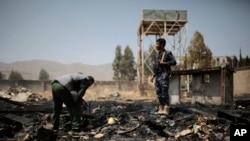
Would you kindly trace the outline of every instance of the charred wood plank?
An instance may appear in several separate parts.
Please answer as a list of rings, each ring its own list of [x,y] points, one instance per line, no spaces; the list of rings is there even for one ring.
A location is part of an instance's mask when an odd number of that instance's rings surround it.
[[[20,106],[27,106],[23,103],[10,100],[7,98],[0,97],[0,101],[2,101],[12,104]]]
[[[203,115],[209,117],[216,117],[216,116],[212,111],[208,111],[210,110],[204,108],[200,110],[200,109],[193,107],[188,108],[189,111]]]
[[[23,124],[23,125],[32,123],[32,119],[27,118],[20,116],[12,114],[0,114],[1,117],[8,118],[9,119],[20,123]]]
[[[16,132],[18,132],[22,129],[23,125],[21,123],[11,119],[4,116],[0,115],[0,140],[4,137],[14,137]]]
[[[43,141],[56,141],[57,137],[56,131],[55,133],[53,130],[44,128],[42,125],[38,128],[37,135],[38,133],[38,140]]]
[[[220,110],[217,112],[218,116],[219,117],[224,118],[229,120],[233,122],[234,123],[241,123],[250,124],[250,120],[246,118],[240,117],[240,115],[235,114],[229,111],[224,110]]]
[[[33,113],[38,112],[45,113],[49,113],[53,112],[53,109],[52,108],[48,108],[42,109],[44,108],[39,108],[33,107],[35,108],[28,108],[20,109],[14,110],[16,109],[12,110],[0,110],[0,113],[3,113],[1,114],[6,113],[14,113],[12,114],[19,113]]]
[[[17,106],[10,109],[0,109],[0,113],[31,113],[38,112],[45,113],[49,113],[53,112],[53,103],[43,103],[39,104],[35,104],[37,105],[31,104],[24,105],[26,104],[23,105],[25,106]],[[66,110],[66,107],[63,107],[63,111]]]

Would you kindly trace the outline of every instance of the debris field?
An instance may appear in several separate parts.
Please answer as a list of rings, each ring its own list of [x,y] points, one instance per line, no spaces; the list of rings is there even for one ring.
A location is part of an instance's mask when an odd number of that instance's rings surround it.
[[[71,132],[70,116],[66,108],[64,108],[60,118],[60,128],[56,132],[50,129],[51,123],[48,115],[52,114],[53,110],[53,102],[42,98],[40,96],[29,91],[23,92],[25,89],[15,90],[17,89],[10,89],[6,90],[0,90],[0,140],[35,141],[68,141],[72,140],[76,141],[87,140],[96,140],[113,141],[117,140],[124,141],[152,141],[156,140],[161,141],[185,141],[196,140],[209,141],[211,140],[215,141],[230,140],[230,124],[238,124],[249,125],[250,121],[250,100],[237,100],[231,105],[205,105],[200,103],[190,104],[182,104],[170,106],[170,115],[167,116],[154,114],[157,110],[157,103],[150,99],[140,100],[126,99],[122,100],[113,98],[112,100],[105,99],[93,101],[87,101],[82,115],[81,132],[79,133],[75,133]],[[14,97],[21,93],[27,93],[27,92],[31,93],[27,97],[26,101],[14,101]]]

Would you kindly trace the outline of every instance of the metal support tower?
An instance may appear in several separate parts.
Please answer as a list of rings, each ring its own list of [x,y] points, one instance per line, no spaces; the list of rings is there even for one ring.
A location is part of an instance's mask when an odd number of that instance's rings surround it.
[[[188,34],[187,23],[187,11],[183,10],[143,10],[142,16],[139,24],[138,35],[138,49],[137,66],[138,86],[141,96],[145,95],[144,89],[145,91],[145,87],[144,84],[147,79],[145,78],[144,73],[144,66],[148,67],[151,72],[153,72],[152,70],[146,62],[148,58],[153,52],[154,51],[150,52],[149,56],[144,56],[144,46],[146,45],[150,45],[155,46],[155,42],[157,38],[161,37],[166,39],[166,48],[167,48],[172,51],[174,55],[176,58],[178,64],[182,64],[182,56],[184,56]],[[155,35],[155,39],[153,41],[150,37]],[[146,42],[145,39],[149,39]],[[168,48],[171,47],[173,48]]]

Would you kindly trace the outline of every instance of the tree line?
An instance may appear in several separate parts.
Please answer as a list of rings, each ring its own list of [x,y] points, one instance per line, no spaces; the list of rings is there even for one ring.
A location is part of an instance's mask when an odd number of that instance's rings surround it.
[[[184,57],[184,61],[182,67],[184,69],[198,69],[216,67],[222,65],[223,63],[227,65],[232,68],[243,67],[250,66],[250,61],[248,56],[244,57],[242,57],[241,53],[241,49],[240,52],[239,57],[239,61],[236,56],[226,56],[225,59],[222,60],[222,62],[213,57],[213,55],[211,51],[207,45],[205,44],[203,36],[200,32],[196,31],[193,38],[190,42],[189,47],[188,45],[187,51]]]
[[[193,36],[193,37],[188,46],[185,54],[180,60],[180,62],[176,68],[184,70],[195,69],[199,69],[215,67],[222,65],[222,63],[226,63],[228,65],[233,68],[241,67],[250,66],[250,61],[248,56],[242,58],[241,49],[239,55],[239,59],[235,56],[226,56],[224,62],[220,62],[220,60],[214,59],[212,51],[209,48],[205,43],[203,36],[200,32],[196,31]],[[112,68],[114,72],[113,76],[113,80],[127,80],[132,81],[136,79],[136,75],[137,71],[136,65],[135,58],[131,49],[128,45],[123,51],[122,48],[119,44],[115,50],[115,57],[112,63]],[[152,74],[153,66],[153,62],[157,56],[157,52],[154,46],[150,45],[148,50],[145,50],[144,53],[145,58],[144,72],[145,78]],[[23,80],[22,75],[18,71],[12,70],[9,75],[8,79],[11,80],[16,79]],[[45,69],[41,69],[39,73],[39,80],[49,80],[49,74]],[[5,79],[4,74],[0,72],[0,79]]]
[[[11,70],[11,71],[7,79],[10,80],[24,80],[24,79],[20,72],[19,72],[15,70]],[[44,69],[41,69],[39,73],[38,81],[39,80],[49,80],[50,77],[48,72]],[[1,71],[0,73],[0,80],[2,79],[6,79],[6,77]]]
[[[124,53],[122,55],[122,48],[119,44],[116,48],[115,53],[115,57],[112,64],[113,72],[114,70],[113,80],[128,80],[130,81],[135,80],[136,74],[136,64],[134,56],[132,51],[130,47],[128,46],[124,49]]]
[[[127,80],[132,81],[136,79],[136,64],[134,56],[132,51],[130,47],[128,46],[125,47],[123,54],[122,52],[122,48],[119,44],[116,48],[115,53],[115,57],[112,64],[113,72],[114,70],[113,80]],[[22,75],[18,71],[14,70],[12,70],[9,75],[8,80],[22,80],[24,79]],[[49,74],[45,69],[41,69],[39,73],[39,80],[49,80]],[[6,78],[3,73],[0,72],[0,79],[6,79]],[[79,74],[82,74],[80,71]]]

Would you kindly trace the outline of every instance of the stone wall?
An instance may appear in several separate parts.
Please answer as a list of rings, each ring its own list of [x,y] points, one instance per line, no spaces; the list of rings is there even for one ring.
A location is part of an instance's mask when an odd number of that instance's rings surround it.
[[[243,67],[245,68],[240,68],[235,70],[234,77],[234,95],[249,94],[250,94],[250,67]]]

